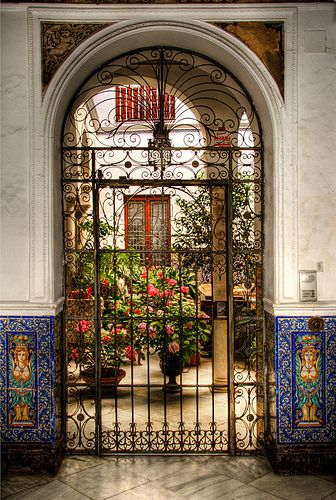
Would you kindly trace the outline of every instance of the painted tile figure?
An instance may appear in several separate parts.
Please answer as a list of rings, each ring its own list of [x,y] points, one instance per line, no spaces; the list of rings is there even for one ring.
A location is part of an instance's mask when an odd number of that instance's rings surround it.
[[[27,335],[14,335],[10,341],[9,359],[9,425],[14,426],[35,426],[35,382],[34,351]]]
[[[295,425],[299,427],[307,427],[320,426],[324,424],[323,411],[322,360],[322,338],[316,335],[305,334],[298,336],[295,342],[295,352],[296,379],[295,396]]]

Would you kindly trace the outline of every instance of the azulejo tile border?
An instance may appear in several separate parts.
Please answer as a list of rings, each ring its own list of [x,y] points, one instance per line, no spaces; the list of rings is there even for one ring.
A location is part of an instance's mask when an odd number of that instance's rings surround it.
[[[2,442],[7,443],[17,442],[24,443],[54,443],[54,407],[53,394],[54,360],[54,317],[0,317],[0,376],[2,391],[2,397],[1,428]]]
[[[307,444],[332,443],[336,442],[336,317],[323,317],[324,323],[323,331],[311,332],[308,326],[309,317],[276,317],[276,341],[277,433],[278,444]]]

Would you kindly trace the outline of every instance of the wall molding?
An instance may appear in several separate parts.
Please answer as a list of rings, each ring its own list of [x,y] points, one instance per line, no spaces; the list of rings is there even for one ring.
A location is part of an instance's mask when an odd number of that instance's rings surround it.
[[[336,303],[332,302],[325,302],[303,303],[298,302],[286,304],[287,303],[275,303],[268,299],[264,299],[264,308],[266,311],[274,316],[278,317],[282,316],[287,317],[306,316],[304,317],[319,316],[336,316]]]
[[[64,298],[62,297],[55,302],[48,303],[34,302],[23,302],[25,301],[10,302],[2,301],[0,308],[0,316],[9,316],[9,317],[22,315],[35,317],[48,316],[56,316],[63,310]]]

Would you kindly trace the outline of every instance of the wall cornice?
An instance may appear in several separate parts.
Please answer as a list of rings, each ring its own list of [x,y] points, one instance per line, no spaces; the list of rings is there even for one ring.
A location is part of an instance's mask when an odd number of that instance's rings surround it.
[[[264,309],[271,314],[277,317],[298,317],[327,316],[336,317],[336,302],[325,302],[305,303],[305,304],[297,302],[298,303],[274,303],[270,300],[264,298]]]
[[[64,302],[64,298],[60,298],[58,301],[45,303],[39,302],[23,302],[25,301],[10,302],[2,301],[0,308],[0,317],[9,316],[33,316],[31,317],[40,316],[56,316],[62,311]]]

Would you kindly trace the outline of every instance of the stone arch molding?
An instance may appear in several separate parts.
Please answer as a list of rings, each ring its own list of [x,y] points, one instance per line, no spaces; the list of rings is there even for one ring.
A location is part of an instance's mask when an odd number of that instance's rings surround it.
[[[287,176],[290,166],[286,161],[286,179],[284,175],[284,165],[286,158],[283,149],[285,130],[290,138],[294,119],[286,113],[283,99],[273,78],[254,53],[235,37],[207,23],[200,21],[171,22],[164,19],[138,22],[121,22],[112,25],[94,35],[77,47],[56,73],[47,90],[41,105],[41,82],[39,104],[35,93],[34,99],[41,112],[33,116],[33,149],[31,181],[32,202],[31,207],[31,270],[30,303],[44,303],[43,312],[56,312],[62,307],[62,228],[60,190],[60,136],[63,119],[70,100],[84,79],[101,64],[112,58],[135,48],[162,44],[185,48],[212,58],[228,69],[240,80],[252,97],[261,121],[265,147],[266,196],[265,241],[265,306],[270,309],[275,302],[296,301],[296,285],[293,273],[287,284],[281,271],[285,268],[296,272],[296,227],[294,215],[296,208],[292,203],[296,198],[295,172]],[[286,238],[284,224],[285,193],[291,199],[290,208],[293,215],[287,214],[285,219],[294,221],[290,228],[286,227]],[[41,173],[44,179],[44,193],[37,188]],[[40,62],[36,55],[32,65],[32,80],[36,74],[33,67]],[[285,248],[284,241],[291,242],[291,248]],[[43,145],[35,143],[42,137]]]

